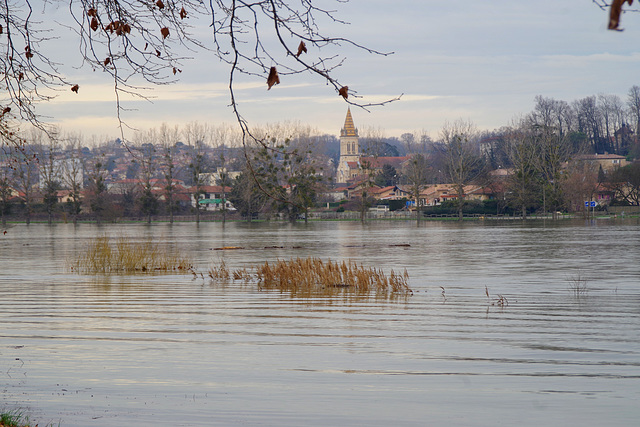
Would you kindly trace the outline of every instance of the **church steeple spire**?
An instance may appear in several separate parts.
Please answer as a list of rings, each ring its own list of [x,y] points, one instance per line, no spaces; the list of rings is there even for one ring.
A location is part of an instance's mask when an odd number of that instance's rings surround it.
[[[355,128],[352,116],[349,107],[348,109],[345,121],[344,126],[341,130],[341,137],[358,137],[358,132],[357,128]]]

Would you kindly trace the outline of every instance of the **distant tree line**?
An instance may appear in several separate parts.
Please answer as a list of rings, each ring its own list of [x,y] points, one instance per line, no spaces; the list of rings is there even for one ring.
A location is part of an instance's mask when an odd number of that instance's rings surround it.
[[[320,134],[310,127],[297,123],[272,124],[254,132],[265,144],[242,148],[240,133],[232,127],[190,123],[182,127],[164,125],[137,133],[127,146],[118,141],[33,129],[19,136],[25,143],[19,148],[5,145],[0,153],[0,211],[3,221],[10,217],[31,221],[33,216],[50,221],[62,218],[72,221],[83,219],[102,221],[123,217],[145,218],[148,222],[160,214],[173,222],[175,215],[193,215],[199,222],[202,211],[200,204],[185,198],[185,192],[201,199],[208,184],[223,188],[223,198],[233,204],[235,212],[228,212],[224,203],[221,213],[223,220],[232,215],[250,219],[258,215],[280,215],[293,220],[307,218],[309,209],[330,203],[325,191],[331,187],[339,157],[339,142],[335,136]],[[446,204],[460,216],[474,207],[465,195],[465,187],[473,184],[488,188],[493,198],[489,206],[497,212],[518,212],[523,216],[533,212],[579,211],[584,201],[608,191],[613,203],[638,205],[638,164],[631,162],[640,156],[640,86],[632,86],[624,101],[619,96],[602,94],[568,102],[537,96],[532,111],[496,130],[480,132],[470,120],[459,120],[445,123],[434,140],[425,131],[404,133],[398,138],[385,136],[381,130],[361,128],[361,151],[370,158],[409,157],[400,169],[387,163],[378,168],[362,163],[360,201],[351,207],[363,214],[375,202],[371,188],[400,185],[420,210],[421,193],[430,185],[447,183],[454,187],[457,198]],[[623,156],[631,165],[609,172],[586,160],[585,155],[611,153]],[[203,178],[216,172],[216,182]]]

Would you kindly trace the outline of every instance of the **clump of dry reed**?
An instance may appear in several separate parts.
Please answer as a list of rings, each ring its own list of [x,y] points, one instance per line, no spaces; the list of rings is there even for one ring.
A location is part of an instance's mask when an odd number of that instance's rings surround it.
[[[192,269],[192,261],[187,257],[170,252],[155,245],[151,241],[137,242],[129,238],[121,237],[114,242],[107,236],[97,238],[89,244],[86,250],[75,260],[68,263],[69,269],[81,273],[150,272],[185,272]]]
[[[227,280],[231,277],[228,269],[224,260],[221,260],[219,266],[214,266],[216,265],[211,266],[208,272],[208,276],[213,280]]]
[[[388,277],[381,269],[365,267],[352,261],[334,262],[330,260],[325,262],[317,258],[298,258],[287,261],[281,260],[271,264],[267,262],[257,268],[256,273],[259,285],[266,288],[294,291],[308,291],[334,289],[351,290],[360,293],[367,293],[374,292],[379,293],[412,294],[412,290],[407,286],[408,276],[406,269],[403,274],[395,273],[392,269]]]
[[[208,276],[211,280],[216,281],[227,281],[231,278],[235,281],[241,280],[247,282],[249,282],[254,279],[253,275],[245,269],[238,269],[230,271],[226,264],[227,263],[222,259],[218,265],[213,265],[209,268],[208,272]]]

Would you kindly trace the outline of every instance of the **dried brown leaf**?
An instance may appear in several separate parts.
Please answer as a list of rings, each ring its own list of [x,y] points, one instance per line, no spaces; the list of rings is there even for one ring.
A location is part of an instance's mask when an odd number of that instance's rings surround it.
[[[180,11],[180,18],[183,19],[187,17],[187,13],[184,7],[182,7]]]
[[[120,21],[112,21],[112,22],[108,24],[105,28],[106,31],[110,31],[111,33],[115,33],[114,32],[118,35],[121,34],[122,31],[120,27],[121,27],[121,25]]]
[[[0,34],[4,33],[3,32],[3,27],[4,26],[0,25]]]
[[[99,29],[99,24],[97,18],[93,17],[91,20],[90,24],[90,28],[94,31],[97,31],[98,27]]]
[[[89,10],[88,8],[87,15],[90,17],[96,17],[97,15],[97,10],[94,8],[90,8]]]
[[[348,98],[348,86],[344,86],[340,88],[338,92],[339,92],[339,95],[346,99]]]
[[[166,27],[162,27],[160,31],[164,40],[165,39],[169,36],[169,29]]]
[[[270,70],[269,75],[267,80],[268,90],[270,90],[272,86],[273,86],[280,83],[279,77],[277,72],[276,67],[271,67]]]
[[[163,4],[162,0],[158,0],[156,3],[156,4],[159,9],[163,9],[164,7],[164,2]]]
[[[76,92],[74,93],[78,93],[79,87],[79,86],[80,85],[76,84],[71,87],[71,91]]]
[[[614,0],[611,5],[610,10],[610,15],[608,29],[613,30],[617,30],[622,31],[619,29],[620,17],[622,10],[622,6],[627,2],[631,6],[634,0]]]
[[[298,47],[296,57],[299,57],[303,52],[306,53],[307,53],[307,49],[305,44],[304,41],[301,41]]]
[[[108,57],[104,60],[103,64],[104,62],[104,66],[110,65],[109,64],[111,61],[110,57]]]
[[[4,115],[11,111],[11,107],[5,107],[2,111],[2,115]]]

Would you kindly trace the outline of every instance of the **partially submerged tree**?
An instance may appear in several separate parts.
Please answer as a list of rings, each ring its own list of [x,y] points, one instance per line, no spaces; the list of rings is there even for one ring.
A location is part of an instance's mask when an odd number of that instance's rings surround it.
[[[566,177],[563,170],[564,165],[575,152],[570,145],[567,137],[559,134],[552,128],[542,127],[531,129],[536,152],[536,168],[542,189],[543,213],[551,211],[555,220],[559,208],[562,207],[564,199],[563,194],[563,181]]]
[[[58,158],[60,146],[57,133],[50,132],[48,135],[37,129],[33,129],[31,138],[36,148],[39,161],[39,185],[43,195],[43,201],[48,217],[48,224],[52,223],[54,211],[58,202],[57,192],[61,187],[61,164]]]
[[[137,136],[140,144],[135,149],[136,157],[140,167],[138,171],[138,180],[140,188],[140,210],[147,218],[147,224],[151,223],[152,216],[157,214],[159,207],[159,202],[157,196],[154,191],[154,181],[159,163],[158,153],[154,144],[157,137],[155,130],[150,130]]]
[[[518,127],[513,129],[504,136],[507,143],[505,149],[512,168],[512,173],[508,175],[507,180],[508,191],[504,196],[508,198],[508,202],[516,209],[520,209],[522,217],[525,220],[527,213],[527,209],[533,206],[537,200],[539,184],[537,165],[536,159],[539,153],[535,144],[534,136],[523,123]]]
[[[173,224],[174,218],[174,213],[176,209],[176,202],[175,202],[177,190],[176,176],[179,163],[177,156],[177,149],[176,144],[179,138],[179,132],[177,127],[169,128],[164,122],[160,128],[158,134],[160,154],[159,165],[164,181],[164,193],[167,211],[169,214],[169,222]]]
[[[0,168],[0,211],[1,225],[4,226],[6,225],[6,216],[9,212],[10,206],[10,200],[12,196],[12,190],[10,177],[9,173],[9,169],[5,168]]]
[[[106,159],[103,152],[96,152],[94,157],[86,162],[85,167],[88,182],[87,191],[87,196],[85,200],[94,216],[97,223],[101,223],[105,214],[108,210],[109,201],[106,182],[107,172]]]
[[[594,201],[599,186],[598,177],[598,164],[584,159],[574,159],[567,164],[563,181],[563,191],[565,195],[566,205],[570,212],[577,212],[582,211],[585,216],[589,212],[585,207],[584,201]]]
[[[204,195],[204,180],[203,175],[207,164],[207,160],[204,148],[206,139],[209,132],[208,127],[195,122],[191,122],[185,127],[183,135],[189,148],[189,162],[188,167],[190,172],[191,184],[196,188],[193,194],[195,206],[196,219],[196,223],[200,223],[200,215],[201,211],[200,202],[201,195]]]
[[[65,146],[65,158],[61,160],[60,167],[60,175],[62,188],[68,191],[65,209],[71,215],[73,223],[76,224],[80,213],[82,209],[82,191],[84,187],[84,169],[82,147],[83,137],[79,134],[71,134],[64,136]]]
[[[27,153],[26,161],[20,162],[16,162],[13,171],[13,187],[20,193],[20,197],[24,205],[25,224],[30,224],[31,219],[31,215],[33,211],[33,201],[36,190],[38,176],[37,167],[37,162],[31,161],[31,159],[35,158],[35,154]],[[15,156],[21,156],[25,153],[19,148],[14,147],[13,151]]]
[[[260,190],[250,170],[246,167],[240,175],[235,178],[229,198],[242,217],[246,219],[247,222],[251,222],[254,216],[258,215],[268,200],[264,192]]]
[[[479,150],[478,145],[474,144],[477,133],[475,125],[469,121],[460,119],[452,123],[446,122],[441,131],[441,157],[446,174],[450,183],[454,186],[456,193],[456,203],[458,211],[458,216],[461,221],[463,217],[463,209],[465,202],[465,187],[470,184],[474,183],[482,174],[484,170],[484,159]]]
[[[416,210],[416,220],[418,224],[421,218],[422,200],[420,196],[423,189],[427,186],[430,174],[427,157],[422,154],[414,154],[405,167],[404,176],[409,185],[409,193],[415,204]]]

